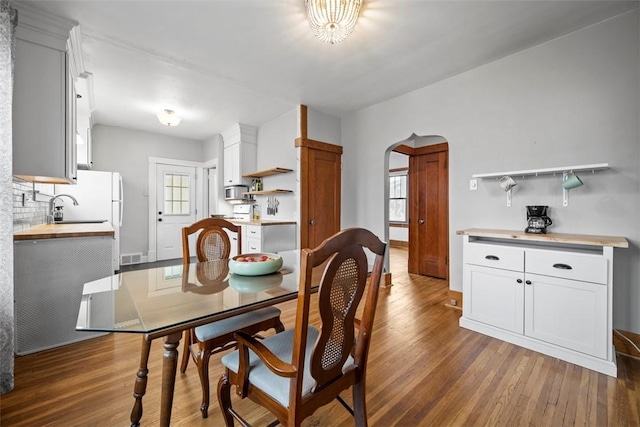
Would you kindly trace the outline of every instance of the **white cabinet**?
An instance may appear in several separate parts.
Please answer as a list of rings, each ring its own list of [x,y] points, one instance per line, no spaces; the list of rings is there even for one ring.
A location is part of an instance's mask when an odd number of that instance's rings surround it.
[[[527,274],[526,279],[524,303],[525,323],[525,335],[533,338],[604,359],[607,357],[607,349],[609,345],[607,330],[607,285],[544,276],[533,274]]]
[[[256,143],[257,139],[256,134],[256,129],[242,124],[236,124],[221,133],[224,141],[223,164],[223,185],[243,185],[243,175],[255,170],[256,166],[257,147]]]
[[[111,259],[113,238],[109,236],[89,236],[89,237],[18,240],[14,243],[15,299],[14,298],[16,339],[15,353],[19,355],[24,355],[104,335],[103,333],[83,332],[76,331],[76,325],[81,304],[83,287],[85,283],[109,276],[113,273]]]
[[[522,334],[524,330],[524,307],[523,303],[524,295],[524,287],[522,277],[522,272],[518,272],[471,265],[465,266],[464,277],[464,303],[465,317],[507,330]]]
[[[75,94],[69,70],[69,57],[66,51],[66,40],[72,27],[64,24],[56,25],[56,31],[39,31],[34,26],[28,13],[19,13],[19,21],[16,32],[16,41],[13,104],[13,174],[27,181],[57,183],[72,183],[76,181],[75,112]]]
[[[507,234],[465,230],[458,234],[464,234],[463,315],[459,322],[461,326],[616,377],[615,352],[612,343],[613,247],[628,247],[625,238],[608,238],[601,236],[584,236],[553,234],[531,237],[515,231]]]
[[[230,245],[230,252],[229,256],[230,258],[240,254],[238,246],[238,237],[237,233],[224,229],[229,239]]]
[[[239,185],[243,184],[243,180],[242,175],[250,171],[255,169],[256,161],[256,145],[248,143],[237,143],[224,148],[224,185]]]
[[[296,245],[296,224],[293,223],[289,224],[255,225],[242,225],[243,234],[242,239],[243,253],[250,253],[261,252],[276,253],[282,251],[295,249]]]

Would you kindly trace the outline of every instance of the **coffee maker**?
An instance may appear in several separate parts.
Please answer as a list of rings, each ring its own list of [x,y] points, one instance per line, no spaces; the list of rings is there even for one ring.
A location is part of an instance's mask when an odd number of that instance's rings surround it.
[[[551,219],[547,216],[547,212],[548,206],[533,205],[531,206],[526,206],[527,210],[527,217],[528,225],[525,230],[526,233],[539,234],[545,234],[548,226],[552,225]]]

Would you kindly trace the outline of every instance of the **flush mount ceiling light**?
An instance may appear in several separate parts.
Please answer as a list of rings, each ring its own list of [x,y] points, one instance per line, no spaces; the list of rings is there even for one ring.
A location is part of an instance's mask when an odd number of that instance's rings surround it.
[[[305,0],[308,18],[310,26],[313,32],[320,40],[333,44],[338,43],[346,39],[353,30],[357,21],[363,0]]]
[[[181,117],[177,116],[173,110],[165,109],[164,111],[157,114],[158,121],[163,124],[170,127],[172,126],[176,126],[181,122]]]

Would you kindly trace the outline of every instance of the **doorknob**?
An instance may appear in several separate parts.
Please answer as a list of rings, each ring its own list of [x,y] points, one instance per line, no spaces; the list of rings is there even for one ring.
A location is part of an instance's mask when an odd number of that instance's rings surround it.
[[[162,215],[162,211],[159,211],[158,214],[161,215]]]
[[[158,218],[158,222],[162,222],[162,218]]]
[[[309,223],[311,225],[315,225],[315,220],[310,220]]]
[[[419,219],[418,222],[420,224],[424,224],[425,221],[423,219]]]

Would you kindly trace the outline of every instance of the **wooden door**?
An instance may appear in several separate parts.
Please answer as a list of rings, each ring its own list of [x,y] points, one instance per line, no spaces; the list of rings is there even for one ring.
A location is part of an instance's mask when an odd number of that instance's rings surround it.
[[[448,226],[448,143],[443,143],[416,149],[409,162],[409,254],[408,271],[412,273],[430,276],[448,280],[448,254],[449,246],[448,237],[449,233]]]
[[[296,144],[301,150],[300,156],[301,216],[300,229],[301,236],[300,248],[314,248],[327,238],[340,231],[341,199],[341,161],[342,147],[335,145],[301,138],[296,140]]]

